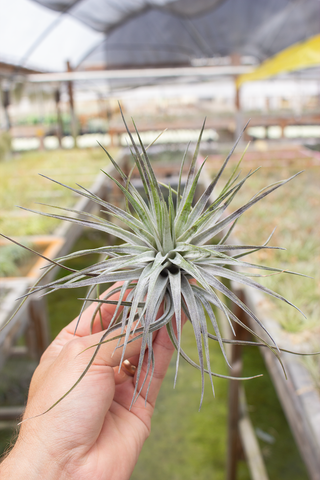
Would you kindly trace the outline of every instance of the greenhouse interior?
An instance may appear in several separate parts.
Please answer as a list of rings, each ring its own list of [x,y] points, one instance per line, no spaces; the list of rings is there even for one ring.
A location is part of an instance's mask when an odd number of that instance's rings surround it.
[[[320,151],[320,2],[316,0],[12,0],[0,4],[0,478],[18,478],[22,469],[46,471],[44,450],[62,470],[54,478],[67,478],[77,462],[76,478],[203,480],[320,480]],[[80,425],[82,441],[68,454],[52,444],[69,445],[74,424]],[[105,408],[95,442],[86,449],[86,440]],[[113,374],[98,386],[99,361]],[[147,416],[147,432],[134,445]],[[85,396],[83,411],[77,404]]]

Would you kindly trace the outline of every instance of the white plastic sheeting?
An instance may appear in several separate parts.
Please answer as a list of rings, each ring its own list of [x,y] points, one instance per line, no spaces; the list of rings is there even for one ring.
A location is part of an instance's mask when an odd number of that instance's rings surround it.
[[[46,71],[64,71],[66,60],[70,60],[73,67],[120,67],[164,65],[189,65],[196,59],[224,56],[236,53],[255,57],[259,62],[296,42],[320,33],[320,0],[94,0],[0,0],[0,60]]]
[[[64,71],[66,67],[66,61],[70,60],[73,64],[77,64],[86,51],[105,38],[103,34],[92,29],[70,15],[62,15],[37,4],[30,0],[0,0],[0,61],[28,67],[43,71]]]

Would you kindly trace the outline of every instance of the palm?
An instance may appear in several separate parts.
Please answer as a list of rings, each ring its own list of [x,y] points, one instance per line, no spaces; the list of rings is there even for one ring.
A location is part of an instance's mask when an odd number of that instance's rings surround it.
[[[120,479],[129,478],[145,440],[149,434],[154,405],[164,376],[174,349],[165,329],[158,332],[154,341],[155,366],[153,378],[146,403],[145,398],[148,384],[147,380],[137,400],[130,410],[135,387],[135,379],[118,370],[120,350],[114,351],[115,341],[102,346],[89,370],[78,385],[60,402],[54,408],[50,408],[77,380],[86,366],[92,355],[92,349],[84,351],[86,347],[98,342],[101,336],[99,324],[94,326],[94,334],[90,337],[86,320],[91,315],[88,309],[77,331],[78,335],[74,336],[75,321],[63,329],[44,354],[40,364],[36,371],[31,385],[26,417],[38,415],[49,409],[47,413],[24,423],[23,428],[27,434],[29,428],[45,432],[46,437],[52,439],[48,449],[54,449],[53,455],[59,458],[63,456],[72,459],[73,478],[106,478],[106,472],[112,472],[107,478]],[[137,364],[140,347],[139,339],[127,346],[126,355],[133,364]],[[106,305],[102,313],[104,326],[107,326],[111,313],[110,307]],[[144,378],[147,366],[147,360],[142,367],[142,378]]]
[[[95,478],[105,478],[106,470],[113,471],[109,478],[129,478],[136,463],[143,444],[149,434],[151,419],[153,408],[149,403],[145,406],[143,397],[138,398],[135,406],[129,412],[129,408],[134,390],[133,382],[128,381],[123,384],[116,386],[115,395],[110,408],[105,416],[100,432],[91,424],[87,426],[87,439],[88,443],[84,446],[88,453],[83,452],[86,459],[80,477],[85,479],[85,473],[91,474]]]

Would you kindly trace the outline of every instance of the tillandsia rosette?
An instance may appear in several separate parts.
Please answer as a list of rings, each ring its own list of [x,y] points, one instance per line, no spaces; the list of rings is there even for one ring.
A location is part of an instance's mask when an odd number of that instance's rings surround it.
[[[103,302],[115,304],[115,310],[107,330],[103,334],[99,344],[95,344],[91,360],[73,388],[84,377],[102,344],[109,341],[108,336],[116,331],[123,360],[128,343],[141,338],[141,347],[135,382],[134,403],[148,378],[150,384],[154,367],[152,343],[153,333],[161,328],[165,327],[177,352],[175,383],[177,378],[180,356],[200,370],[202,383],[200,407],[203,399],[205,373],[209,374],[214,392],[212,377],[233,378],[213,372],[210,363],[209,344],[211,340],[217,341],[228,365],[228,361],[224,347],[225,340],[221,335],[217,319],[217,310],[221,311],[234,331],[233,324],[240,324],[281,360],[276,342],[254,313],[225,285],[224,280],[234,281],[261,291],[294,306],[291,302],[252,279],[248,272],[252,268],[272,272],[295,273],[248,262],[243,259],[248,255],[259,250],[281,248],[268,245],[270,237],[264,245],[235,245],[227,241],[237,219],[252,206],[296,176],[273,184],[260,191],[244,205],[231,213],[227,210],[234,198],[254,171],[240,179],[239,163],[224,186],[212,200],[214,190],[239,140],[235,144],[215,177],[199,198],[195,198],[200,175],[205,162],[197,169],[197,160],[203,127],[191,161],[184,188],[182,184],[182,174],[187,155],[183,157],[176,191],[169,185],[160,184],[156,177],[145,147],[135,126],[137,143],[123,118],[131,143],[131,152],[143,184],[143,194],[132,183],[130,174],[126,175],[110,155],[106,152],[121,180],[116,179],[104,172],[118,187],[126,200],[126,210],[109,203],[79,185],[79,190],[53,181],[89,199],[114,218],[116,222],[84,212],[63,208],[69,215],[59,215],[37,212],[44,215],[71,222],[107,233],[122,240],[122,244],[75,252],[50,262],[41,278],[25,297],[38,292],[50,293],[60,289],[89,288],[78,319],[78,325],[86,305],[94,299],[97,305],[92,317],[93,322]],[[181,347],[183,312],[191,324],[194,332],[199,362],[195,363]],[[76,270],[64,265],[69,259],[93,254],[98,253],[104,256],[101,261],[81,270]],[[262,338],[238,318],[228,306],[229,300],[238,306],[265,331],[266,337]],[[43,285],[43,278],[56,266],[68,270],[68,275]],[[100,297],[91,299],[96,287],[109,282],[113,283],[120,282]],[[144,356],[147,355],[147,371],[144,378],[140,378]],[[213,326],[214,334],[209,333],[209,323]],[[115,294],[119,295],[117,301],[109,299]],[[239,267],[245,269],[244,273],[239,273]],[[237,343],[236,339],[227,341]]]

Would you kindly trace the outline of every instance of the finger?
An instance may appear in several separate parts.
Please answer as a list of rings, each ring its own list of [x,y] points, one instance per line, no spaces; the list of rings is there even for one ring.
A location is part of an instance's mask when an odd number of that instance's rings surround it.
[[[73,320],[70,324],[65,327],[66,332],[73,335],[76,328],[76,335],[82,337],[90,334],[91,322],[93,323],[93,327],[92,331],[95,333],[105,329],[108,327],[116,309],[116,305],[104,303],[100,303],[100,308],[95,315],[93,322],[92,319],[94,313],[98,306],[98,302],[88,301],[86,305],[89,305],[82,314],[80,321],[78,322],[79,317]],[[102,300],[108,291],[122,286],[123,282],[118,282],[100,295]],[[120,296],[120,291],[111,296],[108,300],[117,301]],[[125,294],[124,299],[126,298],[130,290],[127,290]],[[119,308],[119,314],[122,310],[122,307]],[[103,329],[101,327],[101,321],[102,319]]]
[[[115,384],[118,385],[123,383],[128,380],[129,380],[133,381],[133,377],[135,376],[136,369],[137,369],[136,365],[127,359],[123,361],[121,365],[121,369],[119,371],[119,367],[115,367],[114,370],[114,374]]]
[[[154,407],[160,388],[168,368],[175,349],[171,342],[167,332],[165,328],[158,331],[155,341],[153,342],[154,364],[154,369],[152,379],[151,378],[151,371],[149,372],[145,383],[140,396],[145,400],[148,391],[147,401]],[[147,355],[145,358],[142,367],[140,385],[147,374]]]
[[[75,337],[64,345],[59,354],[53,361],[50,367],[48,367],[44,361],[38,369],[38,373],[33,382],[33,390],[36,391],[41,385],[42,378],[47,385],[46,392],[44,396],[46,400],[46,407],[42,408],[43,411],[62,397],[68,392],[68,396],[77,384],[77,390],[83,388],[86,393],[91,389],[100,391],[101,387],[97,377],[103,380],[104,385],[114,386],[114,375],[113,368],[119,366],[121,360],[122,348],[116,348],[119,340],[115,338],[118,332],[112,332],[108,338],[112,341],[101,345],[93,360],[93,356],[97,347],[95,345],[100,343],[101,337],[101,333],[94,334],[86,337]],[[127,345],[125,353],[125,358],[133,357],[139,354],[141,346],[141,339],[138,338]],[[117,379],[122,383],[126,378],[121,373]],[[137,337],[137,334],[129,336],[130,339]],[[50,368],[51,375],[47,374],[48,368]],[[80,386],[78,384],[81,379]]]
[[[78,322],[78,317],[65,327],[61,331],[45,351],[41,358],[41,362],[52,363],[59,354],[66,343],[67,344],[72,339],[91,335],[91,320],[97,305],[96,303],[92,303],[82,314],[80,322]],[[110,304],[101,304],[101,316],[105,330],[109,325],[117,306]],[[100,316],[98,312],[94,320],[94,331],[101,331],[100,320]],[[120,282],[115,284],[109,289],[105,291],[102,295],[103,296],[110,290],[121,286],[123,282]],[[118,301],[121,292],[118,292],[112,295],[110,299]],[[99,323],[99,329],[95,328]],[[125,296],[126,298],[127,292]]]
[[[148,368],[147,353],[146,354],[142,366],[138,390],[144,381],[146,374],[147,378],[141,392],[141,396],[144,400],[148,392],[147,401],[154,407],[161,385],[165,376],[175,349],[174,345],[173,345],[165,327],[162,327],[154,336],[153,346],[154,360],[154,370],[152,380],[151,377],[151,371],[147,374]],[[186,323],[187,317],[182,313],[182,326]],[[138,361],[138,357],[135,359],[130,359],[135,365]],[[173,327],[176,334],[175,321],[173,321]],[[134,382],[136,377],[135,375]]]
[[[132,383],[132,377],[127,374],[127,373],[121,368],[120,372],[118,367],[115,367],[114,370],[114,377],[115,385],[120,385],[128,381],[131,381]]]
[[[87,365],[92,360],[92,365],[103,365],[113,367],[119,366],[123,352],[123,340],[118,336],[126,334],[125,333],[121,334],[121,325],[119,328],[111,332],[104,331],[80,338],[76,337],[70,341],[64,346],[64,350],[70,351],[69,352],[68,356],[77,359],[77,361],[83,365]],[[128,342],[125,349],[124,358],[125,359],[138,355],[141,347],[141,340],[139,332],[132,334],[130,333]],[[132,331],[135,326],[135,322],[132,327]]]

